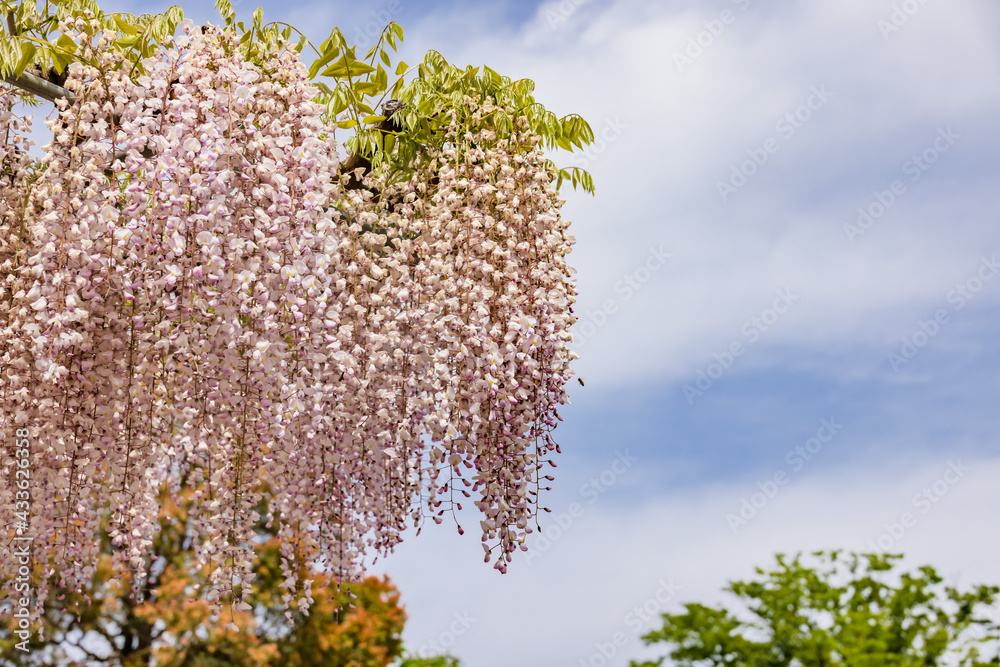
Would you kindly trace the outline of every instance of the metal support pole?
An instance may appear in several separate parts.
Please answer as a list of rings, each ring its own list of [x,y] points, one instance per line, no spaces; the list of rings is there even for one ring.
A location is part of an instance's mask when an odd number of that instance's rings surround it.
[[[67,98],[71,104],[74,100],[72,93],[68,90],[27,72],[23,72],[19,77],[7,76],[2,77],[4,81],[19,88],[51,102],[61,98]]]

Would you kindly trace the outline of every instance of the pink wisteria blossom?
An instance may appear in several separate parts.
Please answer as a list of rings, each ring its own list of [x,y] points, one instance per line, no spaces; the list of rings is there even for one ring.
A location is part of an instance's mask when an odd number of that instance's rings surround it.
[[[445,147],[395,190],[392,202],[342,187],[338,148],[296,50],[273,46],[260,67],[243,59],[233,33],[186,24],[173,46],[142,62],[146,73],[134,80],[107,49],[89,54],[96,66],[76,66],[67,85],[80,98],[49,124],[55,134],[35,179],[24,147],[28,125],[0,98],[0,121],[11,139],[1,150],[8,179],[0,182],[0,254],[4,280],[0,311],[0,431],[8,444],[20,427],[31,431],[33,557],[48,580],[82,591],[93,573],[105,521],[117,568],[141,580],[148,566],[161,490],[194,492],[191,532],[198,564],[212,566],[212,603],[243,605],[252,586],[255,526],[261,519],[276,527],[290,605],[308,605],[312,582],[294,574],[309,565],[320,579],[358,577],[369,554],[390,551],[409,523],[440,522],[467,497],[480,509],[485,560],[504,572],[532,529],[540,492],[557,446],[551,436],[570,376],[573,285],[565,258],[573,243],[537,137],[512,109],[516,132],[501,143],[490,130],[461,127],[453,113]],[[14,450],[0,447],[0,524],[15,526]],[[474,121],[494,111],[491,100],[466,99]],[[12,582],[17,562],[0,548],[0,578]],[[166,103],[150,104],[150,90]],[[257,515],[266,495],[268,515]]]

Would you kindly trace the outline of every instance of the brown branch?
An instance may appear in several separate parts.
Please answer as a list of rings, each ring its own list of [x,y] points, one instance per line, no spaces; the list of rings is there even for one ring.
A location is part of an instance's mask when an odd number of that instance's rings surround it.
[[[369,190],[375,197],[380,194],[378,190],[364,186],[363,181],[364,175],[371,171],[372,165],[370,159],[362,155],[352,153],[342,164],[340,170],[341,175],[350,175],[348,182],[345,186],[346,190],[362,189]],[[380,139],[384,141],[385,136],[402,129],[402,124],[393,119],[394,115],[403,108],[403,103],[394,99],[386,101],[382,106],[382,114],[386,118],[373,127],[380,132]],[[358,178],[356,172],[359,168],[364,170],[362,177]]]

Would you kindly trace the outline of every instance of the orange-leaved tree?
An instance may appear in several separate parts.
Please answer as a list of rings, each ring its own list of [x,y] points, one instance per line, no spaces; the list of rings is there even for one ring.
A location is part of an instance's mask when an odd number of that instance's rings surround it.
[[[93,594],[89,597],[57,589],[46,602],[42,637],[32,636],[28,652],[13,650],[19,639],[13,634],[9,609],[0,625],[0,664],[4,667],[39,665],[142,667],[220,667],[229,665],[300,667],[379,667],[391,664],[403,655],[401,633],[407,616],[399,603],[400,593],[387,578],[370,577],[359,583],[344,583],[340,589],[317,588],[311,592],[315,602],[306,613],[284,610],[286,573],[281,570],[277,543],[262,519],[258,527],[257,560],[252,610],[243,612],[226,612],[225,618],[214,618],[210,604],[199,592],[208,583],[208,566],[195,563],[187,503],[176,504],[164,493],[158,530],[145,580],[115,579],[111,565],[112,546],[108,540],[92,575]],[[406,665],[456,664],[447,657],[429,661],[407,660]],[[297,576],[305,578],[308,574],[304,566]]]

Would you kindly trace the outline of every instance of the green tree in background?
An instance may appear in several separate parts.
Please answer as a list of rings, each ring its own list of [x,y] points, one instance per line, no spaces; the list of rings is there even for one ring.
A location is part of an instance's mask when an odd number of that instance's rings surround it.
[[[411,658],[405,659],[400,663],[399,667],[460,667],[460,662],[453,657],[443,656],[444,657],[426,658]]]
[[[683,613],[663,615],[663,627],[642,637],[647,644],[668,644],[668,655],[656,661],[632,663],[632,667],[650,667],[667,663],[687,667],[777,667],[781,666],[824,667],[908,667],[950,665],[969,667],[1000,665],[997,645],[1000,635],[996,605],[999,587],[978,584],[965,591],[946,585],[932,566],[922,566],[914,572],[894,572],[899,555],[845,554],[833,551],[814,553],[815,563],[810,565],[799,555],[791,560],[779,554],[773,570],[756,569],[756,580],[732,582],[723,589],[741,602],[741,611],[688,602]]]

